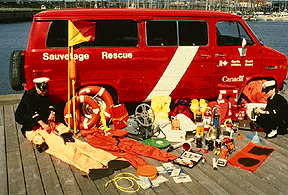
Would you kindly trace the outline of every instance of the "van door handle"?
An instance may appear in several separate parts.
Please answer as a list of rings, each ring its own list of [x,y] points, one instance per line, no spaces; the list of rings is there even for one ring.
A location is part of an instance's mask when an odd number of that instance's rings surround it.
[[[45,76],[43,75],[51,72],[52,72],[52,69],[47,69],[45,70],[33,70],[33,76],[39,76],[37,77],[41,76]]]
[[[201,54],[201,57],[205,57],[207,58],[211,55],[207,54]]]
[[[226,57],[226,54],[224,53],[220,53],[222,54],[215,54],[216,57]]]

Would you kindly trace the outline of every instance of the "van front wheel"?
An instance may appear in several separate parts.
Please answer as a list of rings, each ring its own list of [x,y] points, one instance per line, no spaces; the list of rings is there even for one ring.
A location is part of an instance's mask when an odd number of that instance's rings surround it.
[[[22,50],[14,50],[11,55],[10,60],[9,72],[9,76],[11,87],[13,90],[20,91],[24,89],[24,88],[23,84],[25,83],[24,72],[24,54]]]

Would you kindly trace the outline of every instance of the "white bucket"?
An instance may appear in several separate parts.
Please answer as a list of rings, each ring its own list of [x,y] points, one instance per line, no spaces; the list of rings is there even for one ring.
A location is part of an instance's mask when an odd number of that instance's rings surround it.
[[[249,120],[250,119],[252,121],[256,121],[257,115],[253,120],[252,118],[252,114],[253,108],[263,108],[263,110],[266,106],[266,104],[262,103],[247,103],[246,105],[247,109],[246,114]]]

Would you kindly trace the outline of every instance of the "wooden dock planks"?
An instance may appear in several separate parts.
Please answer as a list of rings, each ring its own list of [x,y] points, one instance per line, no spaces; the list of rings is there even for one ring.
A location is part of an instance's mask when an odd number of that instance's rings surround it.
[[[113,195],[120,194],[129,194],[118,189],[114,183],[110,183],[105,189],[105,183],[114,178],[117,174],[127,172],[136,175],[137,173],[136,169],[131,166],[123,170],[117,171],[112,175],[98,180],[93,181],[83,177],[84,173],[73,167],[45,153],[40,153],[36,150],[35,146],[26,140],[21,132],[21,125],[17,124],[14,119],[14,113],[17,107],[17,103],[12,105],[0,105],[0,190],[0,194],[28,194],[37,195],[46,194],[59,195],[65,194],[69,195],[88,194],[109,194]],[[259,145],[274,147],[275,151],[263,162],[257,170],[253,173],[230,166],[222,167],[218,167],[218,170],[213,170],[211,158],[216,157],[211,151],[205,156],[207,160],[204,164],[200,163],[193,168],[182,167],[186,173],[190,175],[192,182],[187,183],[177,184],[167,174],[163,174],[169,181],[162,184],[156,188],[150,188],[146,190],[141,189],[134,194],[163,194],[167,195],[174,194],[249,194],[288,194],[288,135],[279,135],[277,138],[269,140],[264,139],[265,133],[258,133],[263,140]],[[235,139],[236,150],[230,157],[248,144],[251,140],[245,137],[251,131],[238,131],[243,137],[242,141]],[[157,166],[161,166],[162,162],[149,158],[143,157],[148,163]],[[131,184],[126,180],[120,180],[119,185],[128,187]],[[171,152],[176,155],[181,155],[181,148]]]

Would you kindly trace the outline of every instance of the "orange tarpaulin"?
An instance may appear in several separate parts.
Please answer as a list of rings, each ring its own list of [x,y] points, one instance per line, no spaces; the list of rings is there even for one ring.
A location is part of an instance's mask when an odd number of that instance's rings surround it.
[[[238,168],[253,172],[257,171],[256,170],[260,165],[275,149],[271,147],[265,147],[257,145],[252,142],[249,143],[249,144],[240,151],[233,156],[229,159],[228,160],[228,164],[234,166],[238,167]]]
[[[245,96],[242,102],[245,104],[248,103],[267,103],[267,100],[266,93],[262,92],[262,86],[265,81],[266,83],[266,80],[255,80],[257,81],[252,81],[245,86],[242,93],[243,93],[244,97]]]

